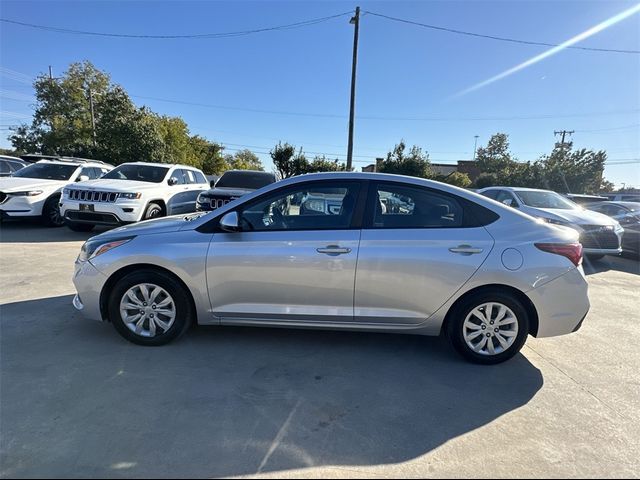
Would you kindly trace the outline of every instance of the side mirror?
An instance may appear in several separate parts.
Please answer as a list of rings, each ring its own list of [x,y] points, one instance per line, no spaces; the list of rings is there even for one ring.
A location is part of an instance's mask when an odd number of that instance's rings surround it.
[[[214,188],[215,186],[216,181],[215,180],[211,180],[209,183],[211,188]]]
[[[81,182],[88,181],[90,179],[89,176],[86,175],[82,175],[78,177],[77,182]]]
[[[226,213],[221,219],[220,222],[220,227],[223,231],[228,232],[236,232],[240,231],[239,220],[238,215],[236,211]]]
[[[172,177],[168,180],[168,184],[169,186],[173,186],[179,183],[177,177]]]

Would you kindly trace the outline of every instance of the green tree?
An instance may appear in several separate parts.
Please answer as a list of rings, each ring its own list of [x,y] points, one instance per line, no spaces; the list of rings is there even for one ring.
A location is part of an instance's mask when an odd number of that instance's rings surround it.
[[[328,172],[332,172],[347,171],[346,164],[341,162],[337,159],[333,160],[328,159],[324,156],[317,156],[309,163],[305,173]]]
[[[424,178],[432,178],[433,174],[431,170],[430,162],[427,153],[423,153],[421,148],[414,145],[407,154],[405,152],[406,146],[403,140],[399,144],[395,145],[394,149],[388,153],[386,159],[381,162],[379,172],[386,173],[406,175]]]
[[[94,146],[90,102],[90,93],[95,102],[112,88],[108,74],[100,71],[89,62],[71,64],[61,79],[52,81],[48,76],[41,75],[35,80],[36,108],[32,124],[20,126],[10,138],[14,148],[34,152],[81,156],[92,156],[97,152]]]
[[[474,183],[474,188],[480,189],[499,185],[497,176],[493,173],[481,173],[476,179]]]
[[[224,147],[216,143],[213,143],[202,137],[197,135],[190,137],[189,141],[191,150],[193,151],[195,156],[199,158],[201,162],[201,168],[206,175],[221,175],[224,171],[228,170],[230,166],[225,159],[223,153]]]
[[[608,182],[602,178],[607,155],[604,151],[595,151],[583,149],[573,150],[573,143],[557,144],[549,155],[543,157],[536,163],[542,171],[541,180],[545,188],[561,192],[576,193],[598,193]]]
[[[232,169],[241,170],[253,170],[264,171],[264,167],[257,155],[248,149],[237,151],[233,156],[229,155],[225,156],[227,163],[229,163]]]
[[[309,163],[301,148],[296,154],[296,148],[292,145],[280,142],[269,152],[273,162],[277,173],[282,179],[288,178],[297,175],[308,173]]]
[[[452,185],[457,186],[463,188],[467,188],[471,186],[472,182],[468,175],[469,174],[458,172],[457,171],[445,176],[437,177],[436,180]]]

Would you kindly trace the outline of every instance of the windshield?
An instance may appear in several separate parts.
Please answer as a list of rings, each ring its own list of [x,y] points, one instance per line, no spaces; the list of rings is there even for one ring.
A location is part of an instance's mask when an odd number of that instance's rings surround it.
[[[79,166],[72,164],[68,165],[51,163],[36,163],[23,168],[13,174],[13,177],[33,178],[37,179],[58,180],[62,181],[69,180]]]
[[[559,209],[573,209],[571,210],[579,209],[578,205],[571,201],[554,192],[540,191],[536,191],[516,190],[515,192],[522,202],[527,206],[536,208]]]
[[[253,190],[261,188],[274,182],[274,179],[272,174],[264,172],[250,172],[246,171],[242,172],[236,171],[229,171],[222,176],[215,185],[215,187],[230,188],[253,189]]]
[[[164,167],[140,165],[122,165],[112,170],[103,176],[102,179],[130,180],[154,183],[161,183],[164,179],[169,169],[168,167]]]

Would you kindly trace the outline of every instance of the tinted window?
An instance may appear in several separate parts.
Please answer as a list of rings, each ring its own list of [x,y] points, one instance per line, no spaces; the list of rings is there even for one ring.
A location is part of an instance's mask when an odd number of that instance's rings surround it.
[[[240,214],[242,229],[248,231],[293,230],[345,229],[350,227],[360,187],[359,183],[332,183],[330,187],[319,185],[302,186],[271,194],[267,197],[245,207]]]
[[[500,190],[491,190],[483,192],[482,191],[482,195],[495,200],[500,192]]]
[[[215,185],[217,187],[251,189],[259,189],[274,182],[274,178],[273,174],[264,172],[242,171],[226,171]]]
[[[115,168],[102,177],[106,179],[130,180],[154,183],[161,183],[164,179],[169,169],[168,167],[164,167],[141,165],[127,165],[125,164]]]
[[[0,160],[0,173],[4,174],[8,174],[12,171],[9,165],[9,162],[2,160]]]
[[[18,162],[16,162],[8,161],[9,169],[14,172],[19,170],[24,167],[24,165]]]
[[[202,173],[198,171],[194,171],[194,172],[196,179],[196,183],[203,184],[207,184],[209,183],[203,173]]]
[[[77,179],[79,181],[80,176],[86,176],[91,180],[98,178],[97,174],[96,176],[96,171],[97,170],[92,167],[84,167],[80,172]]]
[[[14,177],[33,178],[55,180],[69,180],[78,167],[78,165],[70,164],[70,165],[50,163],[36,163],[26,167],[13,174]]]
[[[198,183],[196,180],[195,176],[193,171],[189,170],[183,170],[185,178],[185,183],[193,184]]]
[[[514,196],[511,192],[504,190],[499,190],[497,195],[495,198],[497,201],[512,207],[518,207],[518,204]]]
[[[579,207],[573,202],[554,192],[546,191],[524,190],[517,190],[516,194],[525,205],[536,208],[561,209],[579,209]]]
[[[462,203],[452,196],[440,194],[431,190],[400,185],[381,185],[374,188],[374,196],[369,200],[374,202],[372,227],[377,228],[450,228],[463,226],[463,219],[464,211]]]

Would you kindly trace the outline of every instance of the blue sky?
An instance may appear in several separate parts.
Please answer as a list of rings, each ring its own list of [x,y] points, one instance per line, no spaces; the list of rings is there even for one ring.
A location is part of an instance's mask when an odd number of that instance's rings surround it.
[[[401,139],[427,149],[433,162],[451,162],[472,157],[475,134],[482,146],[495,131],[509,133],[512,150],[520,160],[533,160],[552,149],[555,130],[574,130],[574,146],[607,150],[610,161],[604,175],[618,185],[640,186],[640,163],[617,164],[624,159],[640,159],[640,55],[566,50],[485,87],[455,98],[457,93],[545,51],[546,47],[507,43],[430,30],[365,14],[361,21],[357,88],[354,160],[359,168],[382,156]],[[345,16],[311,26],[239,37],[211,39],[128,39],[69,35],[0,23],[0,112],[0,146],[7,147],[6,128],[32,113],[31,87],[23,81],[52,67],[55,75],[61,74],[69,63],[86,59],[111,74],[113,81],[124,86],[138,105],[147,105],[159,113],[182,116],[193,132],[227,145],[229,150],[248,146],[257,152],[266,152],[279,140],[342,159],[346,152],[353,27]],[[230,2],[0,1],[1,18],[71,29],[132,34],[185,34],[235,31],[274,26],[346,12],[359,4],[363,10],[471,32],[558,44],[633,6],[637,2],[577,1],[315,2]],[[578,44],[589,47],[640,50],[640,15],[635,15]],[[229,107],[213,108],[140,98],[149,97]],[[269,169],[268,154],[260,154]]]

